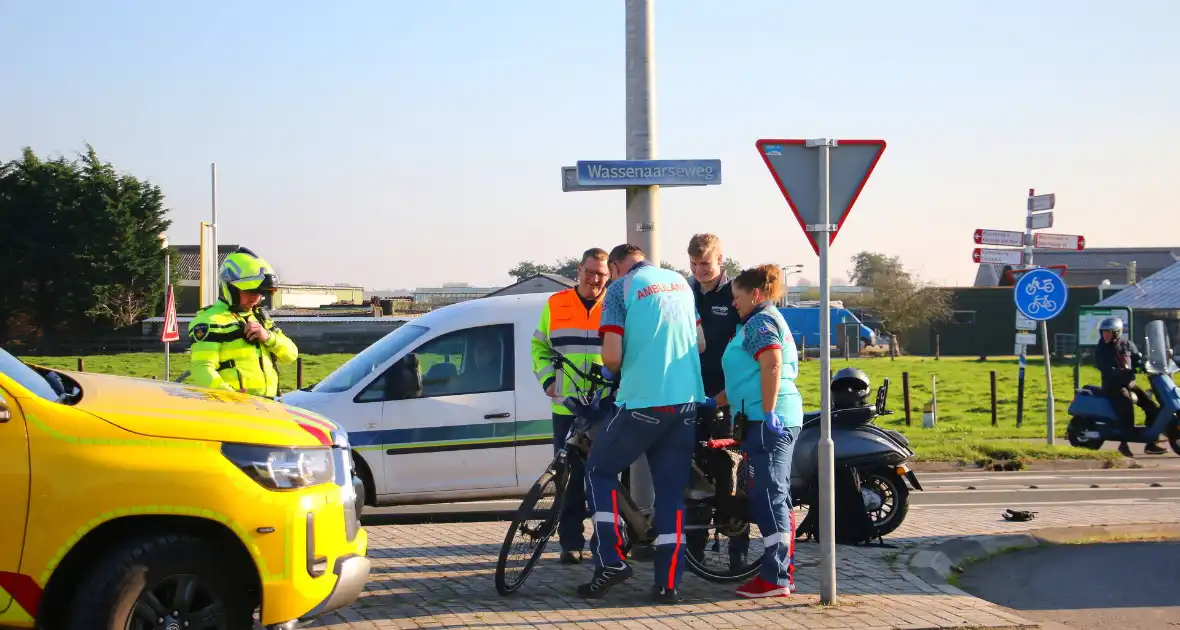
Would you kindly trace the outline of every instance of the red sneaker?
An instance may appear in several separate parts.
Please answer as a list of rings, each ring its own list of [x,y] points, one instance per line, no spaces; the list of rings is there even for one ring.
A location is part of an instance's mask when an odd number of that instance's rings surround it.
[[[780,586],[769,582],[758,576],[755,577],[737,589],[737,595],[746,598],[789,597],[790,593],[790,586]]]

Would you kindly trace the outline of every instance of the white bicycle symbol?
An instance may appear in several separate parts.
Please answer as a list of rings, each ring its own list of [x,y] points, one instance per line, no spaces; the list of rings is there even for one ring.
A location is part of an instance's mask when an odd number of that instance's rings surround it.
[[[1026,285],[1026,295],[1034,295],[1040,292],[1049,293],[1053,293],[1055,290],[1055,286],[1053,280],[1049,279],[1041,280],[1034,279]]]
[[[1056,310],[1057,306],[1056,302],[1051,300],[1045,295],[1041,295],[1034,299],[1028,306],[1029,313],[1034,314],[1039,312],[1043,308],[1051,312]]]

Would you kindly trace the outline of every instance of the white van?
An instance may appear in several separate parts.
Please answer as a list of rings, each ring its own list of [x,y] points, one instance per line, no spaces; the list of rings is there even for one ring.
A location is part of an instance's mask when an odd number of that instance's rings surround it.
[[[349,435],[368,506],[522,497],[553,458],[551,404],[533,374],[529,348],[544,304],[552,292],[483,298],[448,306],[409,321],[357,355],[307,391],[290,392],[282,397],[283,402],[321,413],[342,424]],[[415,397],[417,375],[421,373],[422,395]]]

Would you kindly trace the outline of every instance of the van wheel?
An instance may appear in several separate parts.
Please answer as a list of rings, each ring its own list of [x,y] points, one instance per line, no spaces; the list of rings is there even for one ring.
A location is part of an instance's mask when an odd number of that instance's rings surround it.
[[[166,534],[132,539],[110,551],[80,580],[68,613],[67,630],[133,630],[168,629],[251,630],[254,626],[254,611],[258,602],[257,594],[251,594],[253,584],[228,562],[225,552],[205,540],[185,534]]]

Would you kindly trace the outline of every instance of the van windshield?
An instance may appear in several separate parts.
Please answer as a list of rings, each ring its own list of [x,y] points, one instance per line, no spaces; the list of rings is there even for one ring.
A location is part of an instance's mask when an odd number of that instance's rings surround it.
[[[393,331],[352,358],[311,389],[312,392],[327,393],[336,393],[350,390],[369,375],[378,369],[414,341],[429,331],[428,327],[415,324],[404,324]]]

